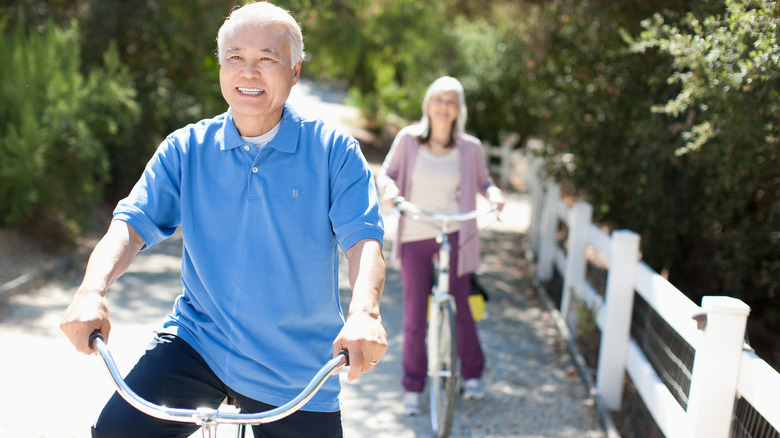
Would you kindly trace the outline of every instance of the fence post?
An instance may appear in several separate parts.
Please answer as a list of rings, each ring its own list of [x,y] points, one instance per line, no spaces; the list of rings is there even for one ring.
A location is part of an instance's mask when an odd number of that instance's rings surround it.
[[[523,156],[526,161],[526,188],[530,195],[531,209],[531,217],[529,243],[529,247],[533,251],[535,258],[539,256],[542,216],[544,197],[544,185],[542,182],[543,178],[539,173],[541,170],[537,159],[527,154]]]
[[[568,232],[566,265],[564,274],[561,307],[560,311],[564,319],[569,320],[569,310],[572,291],[584,285],[587,262],[586,254],[588,238],[592,215],[592,205],[582,201],[574,204],[569,213],[568,224]],[[569,327],[576,333],[576,323]]]
[[[542,218],[542,206],[544,193],[543,189],[544,173],[543,160],[534,153],[544,148],[541,140],[534,138],[530,138],[526,144],[526,151],[523,155],[525,161],[526,175],[525,184],[531,198],[532,213],[531,217],[529,245],[535,256],[538,260],[540,247],[540,233]]]
[[[537,276],[540,281],[545,282],[551,280],[553,275],[555,248],[556,245],[555,238],[557,230],[557,206],[560,196],[560,185],[553,183],[547,185],[547,191],[542,208],[542,218],[540,230],[539,252],[538,263]]]
[[[509,181],[511,174],[511,155],[515,145],[519,142],[520,136],[518,133],[506,133],[502,132],[499,134],[500,140],[500,183],[502,188],[506,188],[509,187]]]
[[[696,349],[686,414],[689,428],[683,436],[694,438],[728,438],[730,430],[747,319],[750,309],[745,303],[738,299],[724,296],[705,296],[702,300],[702,308],[706,315],[706,323],[700,345]]]
[[[597,374],[597,388],[607,409],[612,410],[619,410],[622,404],[623,386],[630,333],[630,328],[633,305],[640,236],[630,230],[617,230],[612,233],[611,239],[612,249],[606,285],[604,308],[605,315],[601,333]]]

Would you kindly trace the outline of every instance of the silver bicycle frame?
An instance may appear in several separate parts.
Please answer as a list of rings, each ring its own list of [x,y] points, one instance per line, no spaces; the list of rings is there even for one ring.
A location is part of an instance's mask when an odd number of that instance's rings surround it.
[[[318,391],[332,374],[343,367],[348,365],[348,357],[345,350],[326,363],[315,375],[308,384],[297,396],[287,403],[269,411],[254,413],[238,413],[222,412],[216,409],[210,408],[184,409],[167,407],[154,404],[138,396],[125,382],[101,335],[93,333],[90,343],[99,353],[107,370],[111,376],[118,393],[124,399],[132,406],[150,416],[169,421],[194,423],[202,427],[203,437],[216,437],[216,427],[220,424],[255,425],[276,421],[292,414],[306,404]]]
[[[436,288],[432,296],[429,311],[429,321],[430,327],[438,327],[440,322],[441,314],[440,303],[447,301],[452,301],[453,311],[457,312],[454,297],[450,294],[449,279],[451,246],[448,235],[441,230],[437,236],[436,240],[440,245],[437,270],[438,272]],[[451,375],[453,370],[449,370],[449,373],[443,373],[436,359],[438,355],[437,349],[440,341],[438,338],[439,334],[438,330],[429,330],[428,334],[429,340],[427,347],[428,365],[428,375],[432,377],[439,376],[443,374],[450,374],[443,377],[452,377]],[[442,228],[448,225],[443,224]]]

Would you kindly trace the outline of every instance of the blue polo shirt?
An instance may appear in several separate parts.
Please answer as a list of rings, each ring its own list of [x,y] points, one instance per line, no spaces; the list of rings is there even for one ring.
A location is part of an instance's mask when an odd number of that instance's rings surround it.
[[[302,118],[287,104],[277,135],[259,151],[240,137],[230,112],[177,130],[162,143],[129,196],[118,204],[113,217],[132,226],[150,247],[171,236],[180,225],[183,237],[182,274],[183,291],[164,323],[197,350],[223,382],[241,394],[272,405],[280,405],[292,399],[332,354],[332,344],[344,323],[338,295],[338,248],[347,249],[363,238],[382,240],[384,231],[372,175],[355,139],[316,120]],[[333,377],[303,409],[328,412],[338,411],[339,380]]]

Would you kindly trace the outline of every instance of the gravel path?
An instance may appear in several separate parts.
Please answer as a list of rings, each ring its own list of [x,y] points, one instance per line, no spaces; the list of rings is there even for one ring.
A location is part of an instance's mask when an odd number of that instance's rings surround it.
[[[487,364],[483,378],[488,396],[482,401],[458,400],[452,437],[604,437],[595,408],[550,315],[532,285],[529,267],[524,255],[528,213],[528,203],[525,194],[509,193],[509,202],[498,224],[492,218],[481,222],[482,233],[483,261],[480,279],[490,298],[487,304],[488,318],[478,323],[481,342],[485,351]],[[403,415],[400,401],[402,396],[400,359],[402,338],[401,332],[402,300],[399,272],[392,266],[388,272],[382,308],[383,318],[389,337],[389,352],[373,372],[361,378],[358,384],[344,384],[344,423],[350,437],[426,437],[431,434],[425,401],[422,415],[411,417]],[[387,211],[385,216],[391,237],[396,217]],[[344,295],[348,298],[348,290],[343,288]]]

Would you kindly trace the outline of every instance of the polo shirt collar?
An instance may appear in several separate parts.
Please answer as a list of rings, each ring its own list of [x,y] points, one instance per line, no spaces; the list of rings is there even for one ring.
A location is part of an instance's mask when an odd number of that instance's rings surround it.
[[[282,120],[277,134],[266,146],[273,147],[281,152],[292,153],[296,151],[300,133],[301,121],[300,117],[290,104],[285,103]],[[223,123],[223,129],[224,141],[221,148],[223,150],[228,150],[243,146],[246,142],[241,137],[235,125],[232,115],[232,108],[229,108],[225,116]]]

